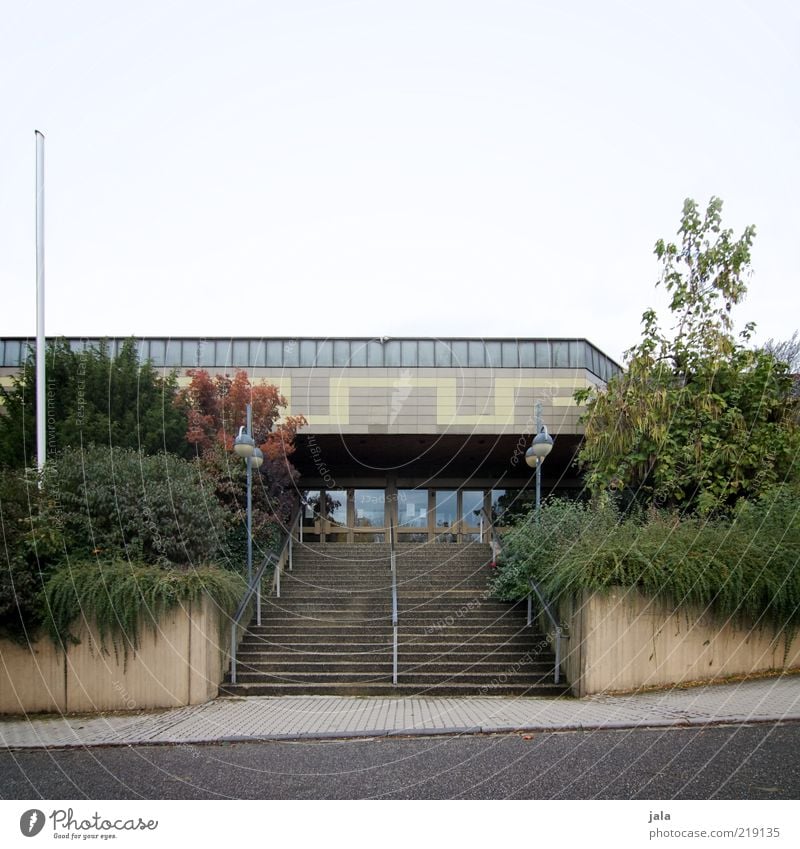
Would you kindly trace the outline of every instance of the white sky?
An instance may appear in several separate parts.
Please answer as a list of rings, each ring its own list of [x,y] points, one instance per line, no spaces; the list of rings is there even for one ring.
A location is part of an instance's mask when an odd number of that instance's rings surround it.
[[[758,227],[750,292],[737,317],[758,322],[760,338],[789,336],[800,324],[800,8],[789,0],[748,2],[555,2],[494,0],[214,2],[20,2],[5,5],[0,40],[0,336],[35,333],[34,128],[46,132],[47,333],[71,335],[363,335],[586,336],[615,358],[638,340],[641,312],[656,303],[654,241],[675,234],[684,197],[725,199],[724,222],[738,233],[750,222]]]

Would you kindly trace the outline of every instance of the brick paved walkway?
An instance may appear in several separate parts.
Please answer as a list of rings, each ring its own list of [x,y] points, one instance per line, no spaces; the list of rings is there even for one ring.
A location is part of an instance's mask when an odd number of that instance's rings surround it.
[[[579,700],[564,698],[348,698],[317,696],[222,698],[202,705],[159,711],[86,717],[37,716],[0,719],[0,747],[27,748],[190,743],[247,740],[469,733],[680,726],[727,723],[800,720],[800,675],[623,696],[596,696]]]

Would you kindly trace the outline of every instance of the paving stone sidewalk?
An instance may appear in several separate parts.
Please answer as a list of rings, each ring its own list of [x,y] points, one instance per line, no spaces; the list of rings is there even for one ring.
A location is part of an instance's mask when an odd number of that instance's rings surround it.
[[[0,747],[16,749],[166,744],[261,740],[339,738],[522,731],[587,730],[800,720],[800,675],[622,696],[596,696],[579,700],[564,698],[348,698],[321,696],[223,698],[201,705],[163,711],[85,717],[37,716],[0,719]]]

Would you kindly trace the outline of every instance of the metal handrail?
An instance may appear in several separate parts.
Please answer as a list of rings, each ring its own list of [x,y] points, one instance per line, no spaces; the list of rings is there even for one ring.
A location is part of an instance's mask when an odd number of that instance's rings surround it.
[[[253,576],[231,621],[231,640],[230,644],[231,664],[231,684],[236,684],[237,663],[236,658],[236,632],[254,594],[256,594],[256,624],[261,626],[261,589],[263,576],[271,565],[275,564],[275,578],[278,597],[280,593],[280,571],[288,553],[289,561],[291,570],[292,547],[295,528],[302,512],[301,505],[297,505],[294,509],[290,520],[284,532],[285,536],[278,552],[272,551],[266,555],[259,569]]]
[[[531,579],[530,584],[531,588],[536,595],[542,607],[550,621],[554,629],[555,655],[554,683],[560,683],[561,644],[563,633],[563,626],[557,621],[550,604],[545,598],[538,584]],[[482,517],[486,519],[494,558],[500,551],[500,542],[490,515],[484,506],[481,511]],[[530,592],[527,597],[527,626],[532,626],[532,596]]]
[[[390,566],[392,582],[392,616],[393,638],[393,666],[392,681],[393,685],[397,685],[398,681],[398,620],[397,575],[394,518],[390,519],[389,533],[390,547]]]
[[[562,625],[558,622],[554,614],[551,606],[544,596],[539,586],[535,581],[531,579],[529,585],[536,595],[540,603],[542,608],[553,627],[554,631],[555,666],[554,671],[554,683],[558,684],[560,680],[561,646],[563,631]],[[528,607],[528,618],[527,623],[529,627],[532,623],[532,598],[530,592],[527,597]]]

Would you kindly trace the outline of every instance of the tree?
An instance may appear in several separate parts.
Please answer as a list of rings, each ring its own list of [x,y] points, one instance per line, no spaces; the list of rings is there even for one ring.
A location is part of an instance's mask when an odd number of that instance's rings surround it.
[[[48,454],[53,455],[66,449],[102,445],[140,450],[147,454],[165,451],[186,455],[186,414],[175,402],[178,390],[175,372],[162,377],[149,361],[140,365],[135,340],[126,340],[115,357],[110,357],[107,343],[79,352],[73,351],[64,338],[49,343],[47,351],[47,380]],[[6,412],[0,418],[0,464],[18,468],[34,465],[36,438],[36,371],[35,352],[31,350],[19,377],[14,378],[11,389],[0,388]]]
[[[264,464],[253,476],[253,527],[255,540],[266,546],[275,527],[285,524],[297,499],[297,480],[299,476],[290,459],[295,450],[294,440],[298,430],[307,423],[303,416],[289,416],[281,421],[281,412],[288,404],[275,386],[265,384],[252,386],[246,372],[238,371],[233,378],[223,375],[212,377],[204,370],[189,370],[190,384],[181,391],[179,403],[186,409],[188,426],[185,439],[194,449],[205,474],[214,482],[215,495],[223,506],[234,512],[243,510],[246,497],[246,466],[232,453],[233,441],[241,425],[245,423],[247,402],[252,405],[253,438],[264,453]],[[244,544],[245,538],[239,533],[240,538],[234,543],[237,548]]]
[[[722,200],[713,197],[703,215],[691,198],[684,203],[678,244],[657,241],[654,251],[662,266],[660,282],[671,296],[669,308],[675,322],[670,334],[661,331],[654,310],[644,312],[642,340],[625,354],[627,370],[612,379],[605,390],[579,390],[575,400],[586,405],[584,442],[578,457],[587,474],[587,484],[595,494],[621,489],[638,502],[711,512],[729,507],[742,496],[756,497],[775,483],[797,478],[800,436],[795,417],[796,405],[788,366],[768,351],[747,348],[755,326],[749,323],[737,337],[733,332],[732,309],[744,298],[755,227],[747,227],[737,240],[721,223]]]

